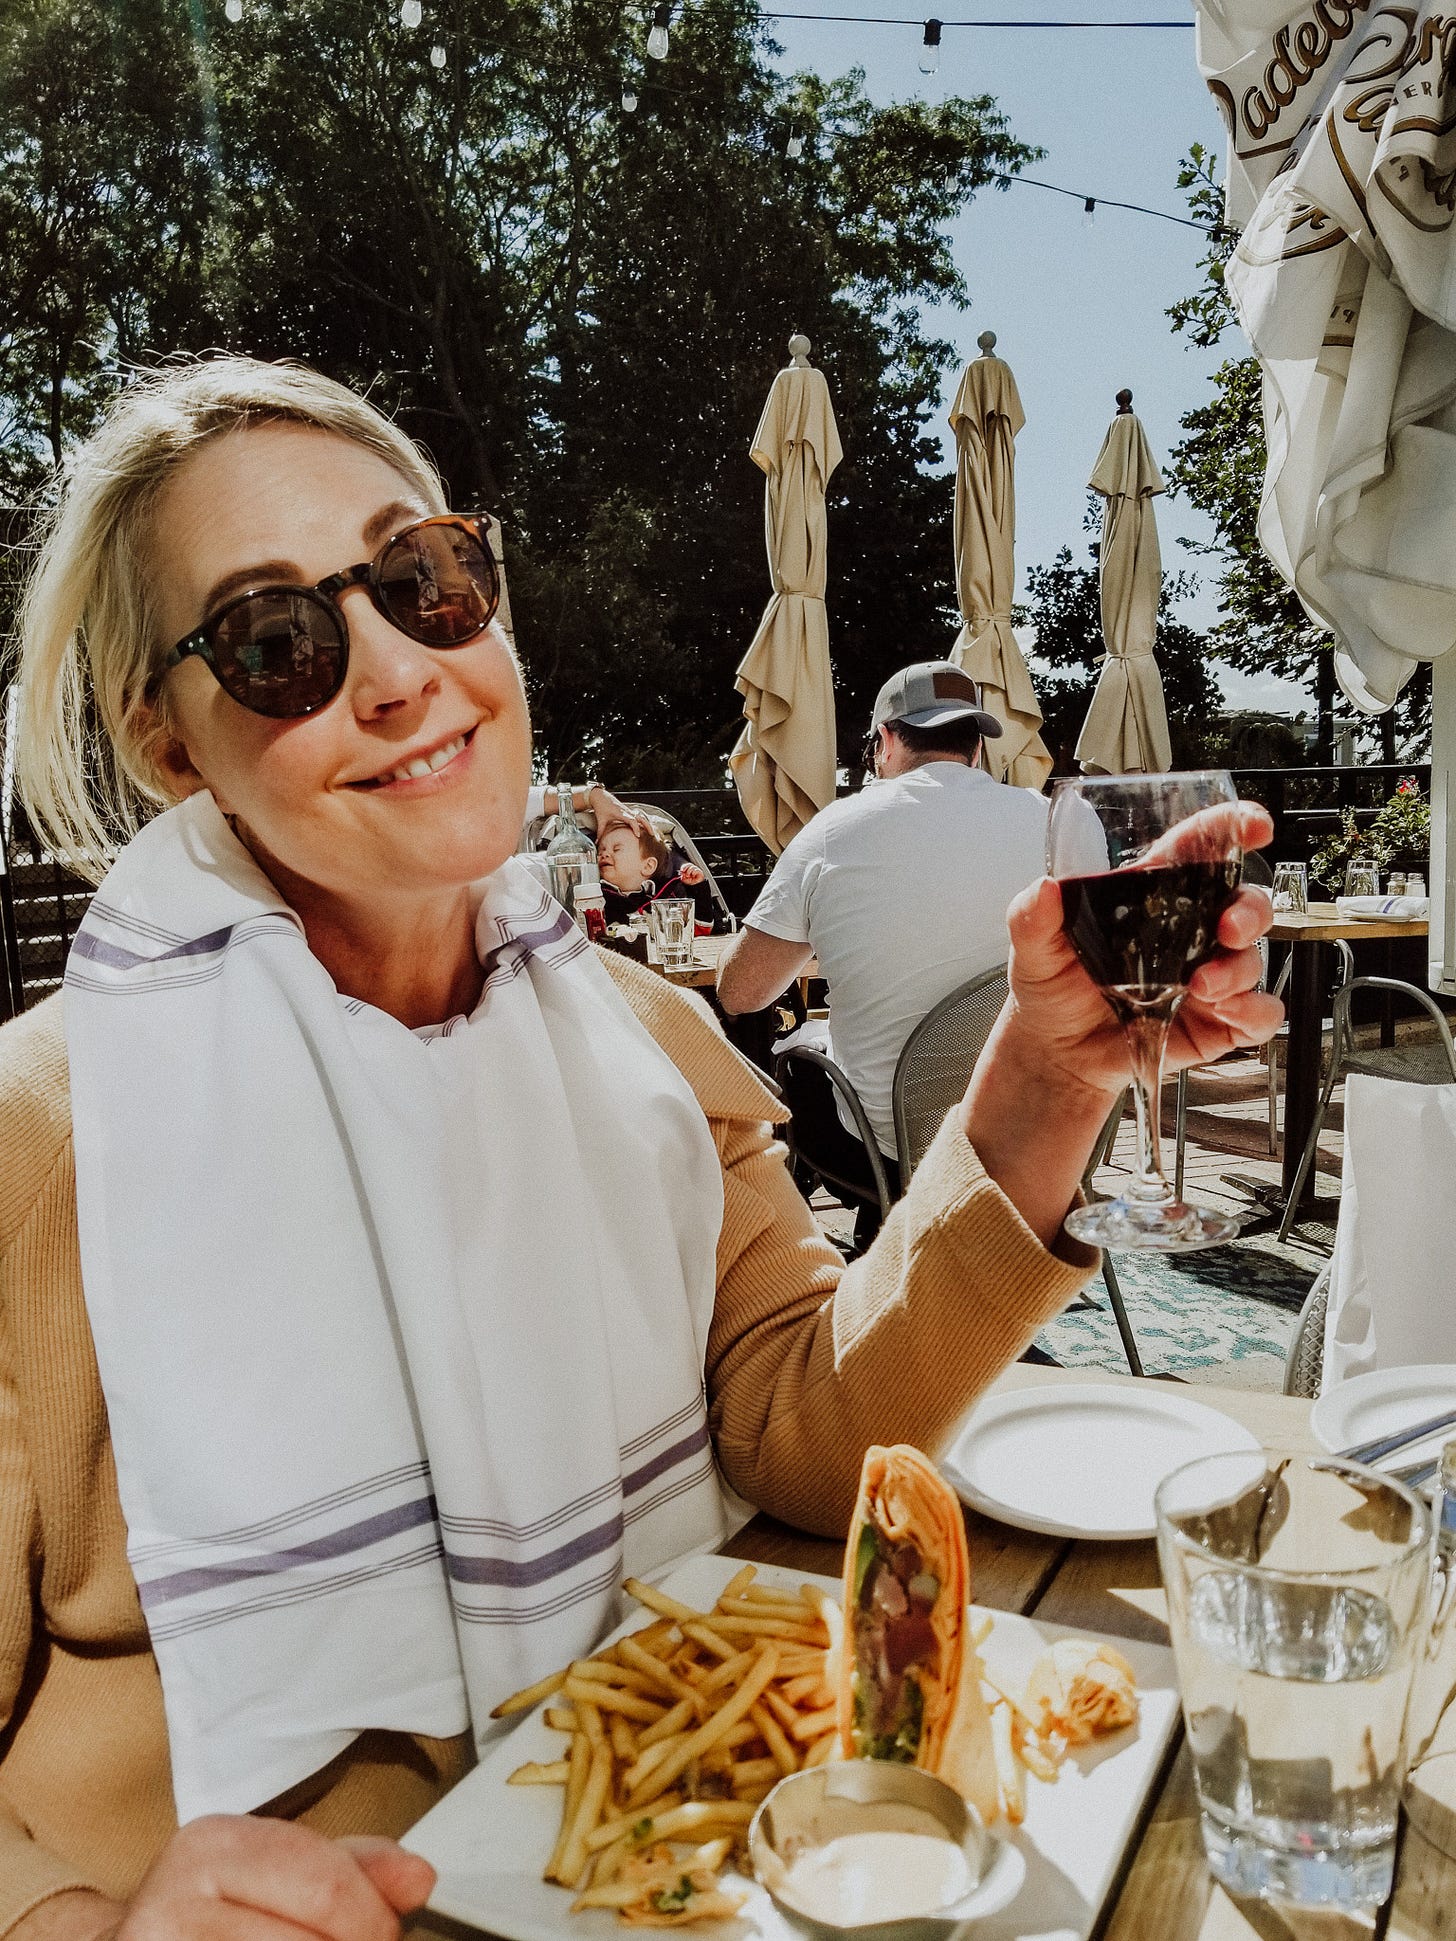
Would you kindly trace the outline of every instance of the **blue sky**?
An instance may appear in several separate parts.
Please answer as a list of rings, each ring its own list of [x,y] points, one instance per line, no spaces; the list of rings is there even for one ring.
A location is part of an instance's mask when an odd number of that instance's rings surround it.
[[[972,295],[970,311],[932,311],[930,321],[965,359],[988,328],[1015,373],[1028,421],[1018,441],[1018,571],[1049,560],[1064,542],[1085,559],[1084,490],[1121,388],[1127,386],[1160,461],[1179,437],[1179,416],[1208,393],[1208,376],[1239,341],[1230,335],[1223,351],[1200,352],[1171,331],[1165,310],[1196,287],[1203,239],[1195,229],[1100,206],[1088,228],[1080,202],[1026,186],[981,194],[953,230],[953,248]],[[1185,215],[1176,177],[1179,161],[1196,140],[1223,154],[1223,128],[1195,65],[1193,30],[1095,31],[945,29],[939,71],[929,79],[918,72],[923,11],[911,16],[901,0],[861,7],[858,0],[784,0],[785,6],[905,17],[905,27],[779,20],[771,22],[787,70],[809,69],[831,77],[858,65],[874,100],[989,93],[999,101],[1015,136],[1048,152],[1028,174],[1094,197],[1109,197]],[[978,10],[988,17],[1171,19],[1185,17],[1183,0],[1039,0],[1004,0]],[[1233,704],[1298,710],[1309,698],[1292,684],[1220,670],[1221,686]],[[1182,500],[1157,500],[1165,569],[1198,565],[1176,539],[1207,536],[1207,523]],[[1195,625],[1216,619],[1214,591],[1209,583],[1185,612]],[[953,393],[955,372],[947,372],[946,403]]]

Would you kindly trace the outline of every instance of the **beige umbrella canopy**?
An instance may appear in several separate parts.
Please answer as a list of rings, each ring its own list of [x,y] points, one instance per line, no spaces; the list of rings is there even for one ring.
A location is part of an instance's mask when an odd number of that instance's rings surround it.
[[[1088,486],[1105,500],[1100,552],[1100,598],[1102,626],[1107,653],[1076,750],[1076,760],[1085,772],[1114,774],[1166,772],[1173,766],[1163,689],[1153,649],[1162,583],[1160,553],[1152,497],[1166,489],[1140,422],[1131,410],[1131,392],[1118,392],[1118,413],[1109,429]]]
[[[729,761],[747,819],[776,855],[800,828],[835,796],[836,746],[826,607],[826,485],[843,455],[826,380],[808,361],[809,341],[797,333],[790,341],[791,364],[776,376],[750,449],[750,456],[766,475],[765,514],[767,547],[773,592],[752,644],[737,671],[736,684],[744,699],[745,726]]]
[[[1014,441],[1025,420],[1013,374],[1006,362],[994,356],[995,334],[987,331],[978,339],[982,354],[965,367],[949,417],[957,444],[954,544],[958,596],[964,624],[950,656],[981,685],[985,708],[1003,724],[1003,736],[984,742],[982,760],[996,778],[1040,790],[1054,763],[1037,732],[1043,720],[1027,667],[1012,629],[1011,608],[1014,591]]]

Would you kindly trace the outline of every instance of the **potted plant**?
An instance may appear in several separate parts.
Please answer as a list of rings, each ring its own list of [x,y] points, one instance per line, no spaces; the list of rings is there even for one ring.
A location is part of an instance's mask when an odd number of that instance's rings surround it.
[[[1374,862],[1383,872],[1393,864],[1425,872],[1429,847],[1430,806],[1414,778],[1404,778],[1365,829],[1359,827],[1355,809],[1344,810],[1335,832],[1314,852],[1309,873],[1335,896],[1343,890],[1346,868],[1356,856]]]

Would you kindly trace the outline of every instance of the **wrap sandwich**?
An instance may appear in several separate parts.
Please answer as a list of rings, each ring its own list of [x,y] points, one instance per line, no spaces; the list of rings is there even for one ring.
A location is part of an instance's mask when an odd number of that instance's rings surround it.
[[[953,1491],[920,1450],[904,1445],[867,1450],[845,1556],[844,1602],[845,1628],[839,1671],[839,1732],[844,1756],[879,1758],[915,1765],[955,1787],[989,1822],[997,1815],[999,1798],[989,1712],[982,1692],[980,1659],[969,1634],[969,1565],[962,1507]]]

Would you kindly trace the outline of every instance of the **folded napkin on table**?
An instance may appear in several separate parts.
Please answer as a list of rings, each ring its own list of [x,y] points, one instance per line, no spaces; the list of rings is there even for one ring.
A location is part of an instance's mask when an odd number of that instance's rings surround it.
[[[1429,899],[1425,897],[1362,895],[1336,898],[1336,908],[1343,918],[1381,918],[1391,921],[1411,921],[1428,919],[1429,913]]]

